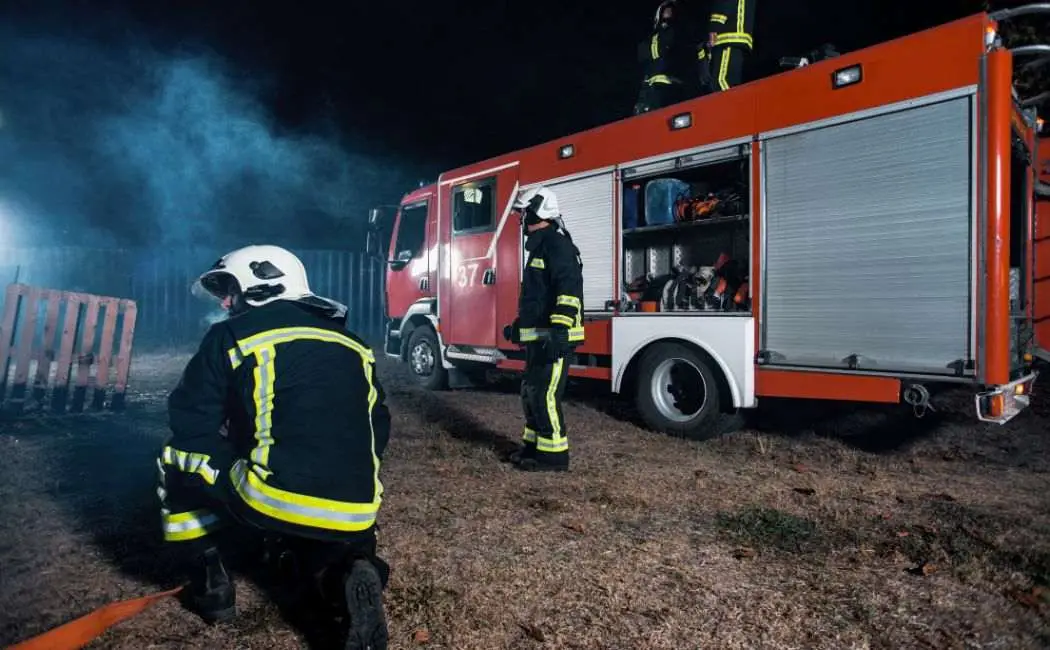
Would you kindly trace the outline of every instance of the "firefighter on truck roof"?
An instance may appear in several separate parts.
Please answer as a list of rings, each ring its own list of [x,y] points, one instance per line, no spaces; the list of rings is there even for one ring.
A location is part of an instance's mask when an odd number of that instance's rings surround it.
[[[757,0],[711,0],[711,11],[708,22],[708,39],[700,48],[698,54],[700,61],[702,82],[704,93],[723,91],[743,83],[744,62],[753,49],[754,14]]]
[[[679,16],[679,8],[676,0],[664,0],[656,10],[651,36],[638,45],[638,58],[644,67],[644,74],[639,94],[634,109],[635,115],[679,103],[695,95],[695,85],[686,83],[693,71],[692,63],[697,41],[687,22]]]
[[[544,186],[521,192],[512,207],[520,213],[522,226],[527,238],[525,247],[528,254],[521,283],[518,314],[513,324],[504,328],[504,338],[516,344],[525,344],[526,367],[520,388],[525,419],[522,447],[508,458],[514,466],[525,471],[566,471],[569,467],[569,444],[562,409],[562,401],[575,348],[584,341],[582,264],[579,252],[562,222],[555,194]]]
[[[381,597],[390,569],[376,554],[376,519],[384,490],[379,478],[380,462],[388,442],[390,417],[369,347],[345,328],[346,306],[310,292],[304,266],[293,253],[275,246],[247,246],[225,255],[194,284],[194,293],[218,299],[229,317],[211,326],[168,400],[171,435],[158,457],[163,534],[191,574],[190,605],[208,623],[228,619],[235,614],[235,591],[219,552],[229,541],[230,528],[257,538],[280,538],[301,572],[325,600],[343,607],[351,619],[346,648],[386,648],[387,630]]]

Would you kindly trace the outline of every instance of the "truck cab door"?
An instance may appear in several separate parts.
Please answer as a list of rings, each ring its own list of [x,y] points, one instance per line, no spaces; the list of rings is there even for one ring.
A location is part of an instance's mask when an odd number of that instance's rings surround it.
[[[1043,139],[1038,142],[1035,159],[1035,179],[1032,239],[1033,269],[1033,311],[1032,316],[1037,356],[1050,363],[1050,139]]]
[[[402,318],[410,306],[422,298],[432,295],[430,288],[430,251],[432,244],[428,239],[428,215],[433,198],[427,198],[402,205],[398,213],[392,233],[387,276],[387,304],[388,318]]]
[[[504,284],[502,278],[497,280],[497,243],[506,224],[517,178],[517,166],[511,166],[473,175],[441,187],[440,193],[442,220],[447,221],[449,226],[442,225],[450,243],[447,255],[443,255],[439,297],[442,338],[446,344],[481,349],[495,349],[497,345],[497,332],[503,325],[497,322],[499,288]]]

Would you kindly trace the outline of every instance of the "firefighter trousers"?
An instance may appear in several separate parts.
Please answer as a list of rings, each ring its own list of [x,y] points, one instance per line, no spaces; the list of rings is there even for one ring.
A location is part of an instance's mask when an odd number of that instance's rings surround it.
[[[743,77],[745,57],[751,52],[745,45],[731,44],[715,46],[711,52],[711,81],[714,87],[710,90],[717,91],[723,91],[743,83]]]
[[[673,105],[688,99],[688,93],[681,82],[676,81],[668,82],[652,82],[648,80],[642,83],[634,109],[635,115]]]
[[[276,544],[292,553],[300,563],[299,570],[302,575],[318,575],[331,566],[349,567],[355,559],[366,559],[376,566],[385,588],[389,574],[389,566],[377,556],[376,527],[337,539],[322,539],[290,530],[260,515],[242,501],[230,481],[228,469],[233,456],[222,453],[225,442],[221,437],[210,457],[226,459],[213,464],[218,476],[207,477],[196,471],[184,471],[176,464],[166,463],[164,454],[158,459],[159,477],[158,495],[160,499],[164,542],[174,549],[179,563],[189,567],[199,566],[199,559],[208,548],[239,548],[246,544],[260,548]]]
[[[531,343],[526,345],[526,366],[521,386],[521,397],[525,420],[523,443],[527,451],[539,463],[568,466],[569,462],[569,444],[562,409],[562,402],[568,379],[568,370],[573,358],[572,354],[556,359],[551,359],[542,343]]]

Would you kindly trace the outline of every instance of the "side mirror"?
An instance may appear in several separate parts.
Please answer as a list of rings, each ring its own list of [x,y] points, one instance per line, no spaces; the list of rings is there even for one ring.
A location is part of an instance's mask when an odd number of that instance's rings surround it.
[[[385,262],[381,254],[378,239],[377,231],[372,228],[368,228],[366,236],[366,255],[376,260]]]
[[[413,251],[405,249],[399,252],[394,260],[389,262],[391,269],[395,271],[398,271],[407,267],[413,256]]]

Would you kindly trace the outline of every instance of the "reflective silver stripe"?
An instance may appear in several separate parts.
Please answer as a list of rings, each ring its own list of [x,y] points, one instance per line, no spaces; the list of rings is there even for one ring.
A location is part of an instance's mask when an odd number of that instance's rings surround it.
[[[244,355],[255,352],[258,348],[296,340],[318,340],[328,342],[339,343],[356,351],[369,361],[374,363],[374,356],[371,350],[349,337],[338,332],[320,328],[304,327],[277,328],[239,340],[238,345]]]
[[[162,459],[163,463],[177,467],[180,471],[199,474],[210,484],[214,484],[220,472],[209,465],[210,456],[200,453],[183,451],[167,446],[162,450]]]
[[[369,524],[375,521],[379,504],[362,504],[362,507],[375,507],[372,512],[353,513],[293,503],[266,493],[263,489],[259,489],[251,483],[244,460],[237,462],[231,471],[231,478],[237,491],[244,497],[247,504],[267,515],[302,525],[327,528],[326,523],[335,525],[329,527],[340,529],[359,529],[361,524]],[[358,524],[349,527],[345,524]]]
[[[170,533],[175,533],[186,532],[199,529],[205,529],[211,526],[221,523],[219,516],[209,511],[202,515],[181,521],[169,522],[165,516],[164,531]]]
[[[536,441],[537,445],[537,450],[542,452],[555,453],[569,450],[569,442],[567,438],[563,436],[557,439],[541,437],[537,437]]]

